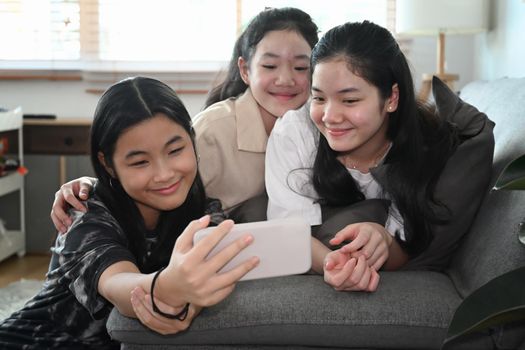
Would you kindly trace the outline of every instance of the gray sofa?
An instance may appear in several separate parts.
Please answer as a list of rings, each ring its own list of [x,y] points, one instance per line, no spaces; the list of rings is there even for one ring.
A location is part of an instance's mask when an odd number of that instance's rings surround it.
[[[519,224],[525,217],[525,191],[503,191],[488,193],[469,232],[458,249],[449,268],[444,273],[420,271],[381,272],[380,288],[374,293],[357,293],[337,292],[324,283],[320,276],[306,275],[251,281],[239,283],[233,294],[220,304],[204,310],[187,332],[170,336],[163,336],[148,330],[135,320],[124,317],[114,309],[107,324],[111,337],[122,343],[122,349],[207,349],[211,348],[234,349],[299,349],[328,348],[365,349],[439,349],[445,339],[448,327],[456,309],[465,297],[490,280],[525,264],[525,248],[517,239]],[[468,84],[461,92],[462,99],[475,106],[496,122],[493,183],[506,163],[525,152],[525,79],[500,79],[492,82],[479,81]],[[492,340],[487,336],[479,336],[472,343],[459,347],[469,349],[492,349]]]

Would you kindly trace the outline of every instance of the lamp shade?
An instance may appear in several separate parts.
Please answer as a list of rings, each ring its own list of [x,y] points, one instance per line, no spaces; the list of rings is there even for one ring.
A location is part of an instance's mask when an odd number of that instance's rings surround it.
[[[484,31],[488,28],[488,0],[396,0],[396,32],[400,34],[421,35],[435,35],[439,33],[452,34],[472,34]]]

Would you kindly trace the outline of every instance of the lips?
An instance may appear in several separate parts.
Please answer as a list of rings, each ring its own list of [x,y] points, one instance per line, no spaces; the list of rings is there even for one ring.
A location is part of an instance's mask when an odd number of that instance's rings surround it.
[[[339,137],[347,134],[354,129],[350,128],[336,128],[338,129],[332,128],[326,128],[327,133],[331,136],[334,137]]]
[[[279,100],[286,101],[288,101],[294,98],[299,94],[296,93],[270,93],[270,95],[271,95]]]
[[[179,187],[180,187],[181,181],[181,179],[173,184],[165,187],[154,189],[150,190],[153,192],[160,195],[170,195],[176,192]]]

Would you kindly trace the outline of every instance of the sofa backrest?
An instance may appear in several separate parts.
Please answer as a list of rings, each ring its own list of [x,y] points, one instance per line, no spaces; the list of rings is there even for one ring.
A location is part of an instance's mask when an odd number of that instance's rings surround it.
[[[493,278],[521,266],[525,266],[525,246],[519,242],[518,237],[521,222],[525,221],[525,191],[492,191],[486,197],[469,231],[455,255],[448,271],[460,294],[464,297]],[[495,142],[494,164],[491,184],[493,184],[505,166],[512,160],[525,153],[525,78],[505,78],[493,81],[478,81],[470,83],[462,89],[460,96],[464,101],[476,107],[496,123],[494,130]]]
[[[486,114],[492,120],[497,124],[494,129],[495,141],[494,166],[493,181],[500,174],[506,164],[512,160],[525,153],[525,78],[504,78],[492,81],[476,81],[468,84],[460,91],[460,98],[467,102]]]

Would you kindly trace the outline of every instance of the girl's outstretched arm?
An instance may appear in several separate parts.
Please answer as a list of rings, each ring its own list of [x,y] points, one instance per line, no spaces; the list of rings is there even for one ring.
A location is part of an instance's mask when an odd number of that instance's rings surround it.
[[[198,220],[192,221],[177,240],[169,264],[158,276],[153,293],[155,300],[159,300],[170,306],[170,310],[161,310],[165,313],[171,313],[174,309],[176,314],[184,308],[187,303],[194,305],[193,311],[199,307],[213,305],[223,300],[233,291],[236,282],[258,264],[258,258],[254,257],[225,273],[217,273],[223,266],[253,241],[253,237],[249,235],[244,236],[225,248],[211,259],[205,259],[215,245],[229,232],[233,224],[232,220],[227,220],[219,225],[214,232],[193,246],[193,236],[198,230],[208,226],[210,218],[206,216]],[[142,274],[133,263],[126,261],[121,261],[109,266],[101,275],[98,285],[99,293],[112,303],[122,314],[131,317],[137,317],[131,301],[131,292],[138,287],[145,291],[151,291],[152,280],[156,273]]]
[[[121,261],[111,265],[101,274],[98,285],[98,289],[100,294],[114,305],[118,309],[120,313],[128,317],[136,317],[130,300],[131,292],[135,287],[139,286],[145,290],[149,290],[154,274],[142,274],[136,265],[128,261]],[[184,305],[184,300],[181,298],[174,306],[179,306]]]

